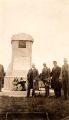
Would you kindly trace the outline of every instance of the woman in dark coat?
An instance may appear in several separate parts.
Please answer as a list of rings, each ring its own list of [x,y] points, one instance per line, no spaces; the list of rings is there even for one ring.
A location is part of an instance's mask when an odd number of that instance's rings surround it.
[[[54,90],[55,95],[56,97],[60,97],[61,95],[61,83],[59,82],[59,78],[61,70],[62,69],[58,66],[56,61],[53,61],[53,64],[54,66],[51,73],[51,78],[52,76],[51,83],[51,88],[55,89]]]

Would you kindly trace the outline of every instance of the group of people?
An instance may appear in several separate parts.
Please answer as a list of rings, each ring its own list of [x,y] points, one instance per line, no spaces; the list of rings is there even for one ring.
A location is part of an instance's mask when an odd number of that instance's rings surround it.
[[[36,86],[40,80],[43,82],[45,90],[45,96],[49,96],[49,89],[51,86],[51,89],[54,89],[55,96],[57,97],[61,97],[61,89],[63,89],[64,97],[64,98],[66,101],[69,95],[69,66],[68,62],[66,58],[64,58],[64,63],[62,67],[58,66],[57,61],[53,61],[53,67],[51,71],[50,68],[47,67],[46,63],[43,63],[43,68],[41,73],[39,75],[38,68],[37,70],[34,64],[33,64],[31,68],[28,72],[27,77],[28,86],[27,87],[27,97],[31,96],[30,95],[30,91],[32,88],[32,96],[35,96],[35,88],[34,86],[36,82]]]
[[[46,63],[43,63],[43,68],[41,73],[39,75],[38,68],[37,70],[35,66],[33,63],[31,69],[28,71],[27,76],[27,97],[31,96],[30,95],[31,88],[32,90],[32,96],[35,96],[36,85],[39,90],[38,82],[39,84],[39,81],[42,81],[43,84],[45,89],[45,96],[49,97],[47,96],[49,96],[49,92],[50,88],[53,89],[56,97],[61,97],[61,89],[63,89],[64,97],[65,100],[67,100],[69,96],[69,66],[68,62],[66,58],[64,58],[64,65],[63,63],[62,67],[58,66],[57,61],[53,61],[53,67],[51,71],[50,68],[47,67]],[[1,92],[1,88],[3,87],[4,82],[4,78],[5,74],[3,65],[0,64],[0,90]],[[24,83],[23,82],[21,77],[21,82],[17,82],[17,85],[21,85],[24,86],[25,89]],[[14,84],[16,83],[14,79]]]

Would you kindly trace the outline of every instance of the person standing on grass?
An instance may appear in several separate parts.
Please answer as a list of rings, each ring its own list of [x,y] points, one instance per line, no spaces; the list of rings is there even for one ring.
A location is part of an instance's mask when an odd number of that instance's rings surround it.
[[[55,95],[56,97],[60,97],[61,95],[61,84],[59,80],[60,72],[61,72],[61,68],[57,65],[57,61],[53,61],[53,63],[54,67],[52,68],[51,77],[52,77],[51,82],[51,88],[55,89],[54,90]]]
[[[69,66],[68,62],[66,58],[64,58],[64,63],[61,69],[61,76],[60,74],[62,81],[62,85],[64,96],[64,98],[66,101],[69,95]]]
[[[45,96],[48,97],[49,95],[49,89],[50,77],[50,70],[46,65],[46,63],[43,63],[43,67],[41,75],[42,78],[41,78],[44,84],[45,90]]]
[[[5,74],[3,65],[1,63],[0,65],[0,91],[1,93],[1,89],[3,86],[4,82],[4,78]]]
[[[37,78],[39,75],[38,70],[36,69],[34,64],[32,64],[32,68],[28,71],[27,78],[28,83],[27,92],[27,97],[31,96],[30,95],[30,91],[32,88],[32,96],[36,96],[35,95],[34,82]]]

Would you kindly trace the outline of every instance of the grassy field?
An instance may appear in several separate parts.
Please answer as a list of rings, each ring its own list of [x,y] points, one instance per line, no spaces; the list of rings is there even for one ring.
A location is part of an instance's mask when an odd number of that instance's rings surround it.
[[[19,98],[13,97],[3,96],[1,97],[0,98],[0,114],[4,114],[3,113],[5,114],[7,112],[15,112],[13,113],[18,112],[43,112],[48,113],[49,119],[52,120],[60,120],[65,117],[68,116],[69,116],[69,100],[66,101],[61,98],[56,99],[54,96],[52,96],[48,98],[43,97],[39,97],[31,98],[32,97],[28,98],[18,97]]]

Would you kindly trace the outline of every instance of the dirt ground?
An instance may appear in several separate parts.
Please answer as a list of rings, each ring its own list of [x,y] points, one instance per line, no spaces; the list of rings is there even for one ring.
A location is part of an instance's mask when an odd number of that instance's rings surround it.
[[[31,98],[33,97],[28,98],[18,97],[19,98],[14,97],[2,96],[0,98],[0,115],[4,114],[4,115],[8,112],[14,113],[19,112],[31,112],[29,113],[34,112],[32,113],[37,112],[41,112],[48,113],[49,120],[60,120],[65,117],[69,116],[69,100],[63,100],[63,98],[58,98],[58,99],[53,96],[52,96],[48,98],[43,97],[39,96],[40,97],[35,97]]]

